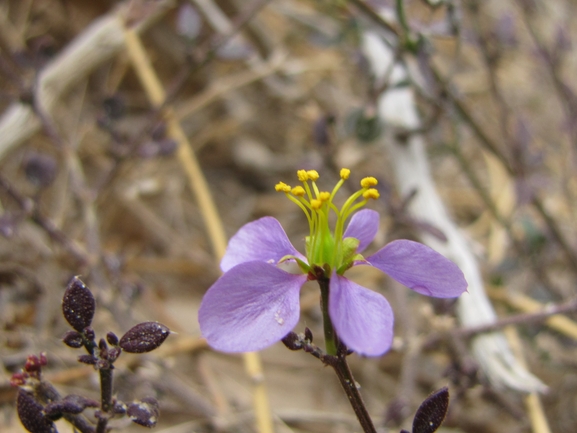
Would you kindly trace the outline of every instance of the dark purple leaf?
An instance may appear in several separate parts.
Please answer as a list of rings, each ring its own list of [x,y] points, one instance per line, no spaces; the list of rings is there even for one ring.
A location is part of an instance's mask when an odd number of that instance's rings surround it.
[[[107,359],[110,363],[113,363],[118,357],[121,353],[121,348],[117,347],[112,347],[114,348],[109,349]]]
[[[434,392],[425,399],[416,412],[413,423],[412,433],[433,433],[440,427],[447,413],[449,402],[449,394],[447,386],[440,389]]]
[[[155,426],[158,420],[159,414],[159,405],[155,398],[147,397],[141,401],[132,403],[128,406],[127,413],[133,422],[142,426],[151,428]]]
[[[52,421],[45,417],[42,405],[36,401],[32,394],[22,389],[19,389],[17,397],[17,409],[18,415],[24,427],[31,433],[53,433],[57,431]]]
[[[91,355],[81,355],[77,358],[79,362],[91,365],[97,365],[95,364],[99,361],[98,360],[95,356]]]
[[[299,336],[294,332],[290,332],[281,340],[286,347],[291,350],[295,351],[303,349],[303,345],[301,340]]]
[[[170,333],[169,328],[157,322],[144,322],[135,326],[125,333],[120,340],[119,345],[124,351],[131,353],[144,353],[149,352],[157,348],[163,343]]]
[[[108,343],[113,346],[117,346],[119,342],[119,340],[117,336],[112,332],[108,332],[106,336]]]
[[[96,305],[94,297],[90,291],[78,277],[74,277],[68,286],[63,297],[62,306],[64,317],[75,330],[82,333],[85,329],[91,325],[95,310]]]
[[[85,327],[83,331],[84,336],[90,341],[94,341],[95,337],[95,331],[90,327]]]
[[[99,407],[99,403],[97,401],[78,395],[67,395],[64,399],[47,404],[44,409],[44,413],[49,417],[54,420],[63,414],[78,414],[88,407]]]
[[[83,343],[83,339],[81,334],[79,332],[75,331],[69,331],[64,335],[63,340],[63,342],[68,346],[72,348],[78,348],[82,347]]]

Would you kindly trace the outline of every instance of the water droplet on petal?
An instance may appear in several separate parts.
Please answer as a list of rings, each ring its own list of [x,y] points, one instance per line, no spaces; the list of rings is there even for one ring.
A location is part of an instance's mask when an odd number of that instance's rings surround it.
[[[431,290],[424,286],[420,285],[416,285],[410,288],[418,293],[428,296],[433,296],[433,294],[431,291]]]
[[[278,324],[282,326],[284,324],[284,320],[281,316],[280,318],[280,311],[277,311],[275,314],[275,319]]]

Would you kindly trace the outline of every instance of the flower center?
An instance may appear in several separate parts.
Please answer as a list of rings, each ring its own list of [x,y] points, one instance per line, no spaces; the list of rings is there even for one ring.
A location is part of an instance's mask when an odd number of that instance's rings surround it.
[[[282,182],[278,183],[275,187],[276,192],[284,192],[288,198],[300,207],[305,214],[309,223],[309,235],[306,239],[306,254],[309,265],[298,263],[307,272],[314,268],[322,268],[330,275],[331,269],[336,269],[337,273],[341,274],[352,265],[360,240],[353,238],[343,238],[345,223],[354,212],[365,206],[369,199],[375,199],[379,198],[379,193],[374,187],[379,182],[373,177],[367,177],[361,180],[361,189],[352,194],[339,209],[334,203],[334,198],[337,192],[350,175],[350,169],[343,168],[340,172],[340,179],[331,192],[319,190],[316,182],[320,176],[316,170],[298,170],[297,176],[302,185],[292,187]],[[334,220],[334,231],[329,227]],[[336,217],[331,217],[332,212]]]

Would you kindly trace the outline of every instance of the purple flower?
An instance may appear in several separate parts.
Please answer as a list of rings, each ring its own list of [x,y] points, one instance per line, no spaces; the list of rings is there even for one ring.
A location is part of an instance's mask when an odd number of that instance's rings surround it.
[[[246,352],[260,350],[280,340],[294,328],[300,318],[299,295],[301,287],[307,280],[316,279],[319,272],[325,272],[330,281],[328,299],[328,314],[338,337],[347,347],[363,355],[376,356],[383,354],[391,347],[393,336],[393,312],[389,303],[383,296],[349,280],[343,275],[351,266],[366,265],[378,268],[400,283],[421,294],[442,298],[457,297],[466,290],[467,284],[462,273],[455,264],[427,246],[408,240],[393,241],[366,259],[360,253],[374,240],[379,224],[379,217],[376,211],[366,209],[353,213],[371,198],[377,198],[374,178],[364,178],[360,192],[353,194],[340,210],[331,203],[334,194],[348,177],[348,171],[342,170],[341,179],[329,197],[318,190],[314,182],[319,176],[314,172],[299,172],[299,178],[305,185],[305,194],[297,187],[291,188],[281,183],[276,189],[286,193],[291,200],[303,204],[311,229],[311,235],[307,239],[307,257],[298,252],[290,242],[280,223],[272,217],[265,217],[245,225],[231,239],[221,263],[223,274],[206,293],[199,311],[200,330],[212,348],[226,352]],[[276,266],[287,260],[296,261],[303,273],[292,274]],[[332,211],[338,215],[334,232],[328,230],[328,214]],[[352,214],[351,220],[343,234],[344,221]],[[313,192],[308,188],[308,180],[312,180]],[[362,196],[364,201],[353,205]]]

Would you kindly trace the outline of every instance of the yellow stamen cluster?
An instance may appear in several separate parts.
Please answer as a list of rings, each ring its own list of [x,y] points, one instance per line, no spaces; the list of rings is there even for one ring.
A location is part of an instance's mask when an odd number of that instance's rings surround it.
[[[299,197],[303,197],[306,193],[306,192],[303,187],[299,186],[295,186],[297,187],[292,188],[291,193],[295,196]]]
[[[367,190],[362,195],[365,200],[372,199],[378,199],[380,196],[379,192],[375,188],[371,188]]]
[[[280,182],[275,185],[275,190],[278,192],[283,192],[287,193],[291,192],[291,187],[283,182]]]
[[[309,180],[308,175],[306,170],[298,170],[297,173],[298,180],[302,182],[307,182],[305,181]]]
[[[312,199],[310,202],[310,207],[314,210],[319,210],[322,206],[322,201],[318,199]]]
[[[378,183],[378,181],[373,177],[366,177],[362,179],[360,183],[363,188],[369,188],[377,185]]]
[[[367,177],[361,180],[361,189],[350,196],[339,210],[333,202],[334,196],[350,175],[350,170],[343,167],[340,171],[340,179],[331,192],[319,190],[316,183],[320,176],[316,170],[297,170],[297,178],[304,185],[292,187],[282,182],[278,183],[275,187],[276,192],[284,192],[286,196],[303,210],[309,222],[310,230],[307,252],[310,264],[328,264],[338,269],[342,265],[343,257],[343,242],[344,224],[351,214],[366,204],[369,199],[379,199],[379,193],[374,187],[379,182],[373,177]],[[336,214],[337,218],[334,233],[329,228],[329,215],[331,210]],[[359,198],[363,198],[360,202],[356,202]]]

